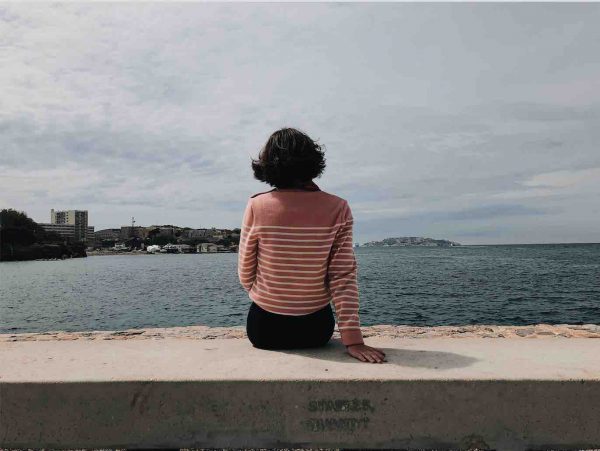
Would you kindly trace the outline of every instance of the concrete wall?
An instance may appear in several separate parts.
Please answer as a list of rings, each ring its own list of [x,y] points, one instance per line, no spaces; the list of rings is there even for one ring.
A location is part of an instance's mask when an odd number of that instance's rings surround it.
[[[547,449],[587,449],[600,447],[600,383],[599,362],[590,360],[600,349],[598,340],[514,340],[408,340],[380,342],[389,359],[385,364],[366,364],[344,355],[339,342],[321,351],[274,352],[254,349],[244,340],[143,340],[139,342],[37,343],[1,343],[0,365],[12,361],[14,366],[0,371],[0,448],[179,448],[183,447],[226,448],[258,447],[263,448],[394,448],[407,449],[490,448],[502,450]],[[525,379],[523,366],[530,366],[531,375],[543,368],[544,377]],[[505,366],[511,354],[515,371],[511,374]]]
[[[492,448],[496,449],[567,448],[583,449],[597,447],[600,442],[600,383],[591,381],[552,382],[542,381],[427,381],[265,382],[162,382],[55,383],[1,384],[1,443],[3,447],[90,448],[274,447],[416,448]]]

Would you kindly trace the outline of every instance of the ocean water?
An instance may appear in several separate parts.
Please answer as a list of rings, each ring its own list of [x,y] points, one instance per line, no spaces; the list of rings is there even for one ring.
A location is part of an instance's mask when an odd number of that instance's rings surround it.
[[[600,323],[600,244],[566,245],[467,246],[447,248],[355,248],[359,278],[361,325],[390,324],[431,325],[569,323],[573,324]],[[237,280],[237,254],[191,254],[185,255],[99,256],[61,261],[0,262],[0,333],[41,332],[49,331],[118,330],[127,328],[185,326],[189,325],[234,326],[244,325],[250,301]]]

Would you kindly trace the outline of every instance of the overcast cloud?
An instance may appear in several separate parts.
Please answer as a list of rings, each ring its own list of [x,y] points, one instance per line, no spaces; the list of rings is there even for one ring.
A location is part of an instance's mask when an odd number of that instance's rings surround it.
[[[272,132],[283,126],[299,127],[326,146],[327,168],[317,185],[348,200],[355,217],[355,242],[405,235],[452,239],[464,243],[600,242],[600,4],[517,3],[509,4],[231,4],[194,3],[104,4],[4,4],[0,8],[0,206],[24,210],[39,222],[49,222],[49,209],[88,209],[95,230],[127,224],[134,215],[139,225],[172,224],[194,227],[239,227],[248,196],[271,188],[253,179],[249,163]]]

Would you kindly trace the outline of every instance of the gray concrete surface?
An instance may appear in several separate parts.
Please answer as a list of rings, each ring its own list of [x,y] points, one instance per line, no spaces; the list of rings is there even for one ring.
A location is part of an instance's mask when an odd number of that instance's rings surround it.
[[[343,346],[336,340],[322,350],[266,351],[253,348],[247,340],[228,339],[210,340],[172,339],[153,340],[0,342],[0,447],[97,448],[261,447],[266,448],[446,448],[541,449],[556,448],[585,449],[600,447],[600,339],[386,339],[366,338],[366,343],[383,349],[389,358],[387,364],[363,364],[345,354]]]

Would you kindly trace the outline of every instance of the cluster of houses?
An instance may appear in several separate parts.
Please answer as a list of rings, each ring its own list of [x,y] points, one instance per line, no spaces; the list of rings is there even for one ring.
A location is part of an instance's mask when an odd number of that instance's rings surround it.
[[[145,251],[152,254],[161,253],[212,253],[233,252],[237,252],[237,245],[228,246],[211,243],[201,243],[195,246],[187,244],[168,244],[161,247],[160,245],[151,245],[146,247]]]
[[[237,252],[240,235],[240,229],[224,229],[210,228],[196,229],[167,225],[144,227],[131,225],[118,228],[98,230],[94,234],[94,249],[99,250],[117,252],[124,252],[133,250],[144,251],[151,253],[204,253]]]

